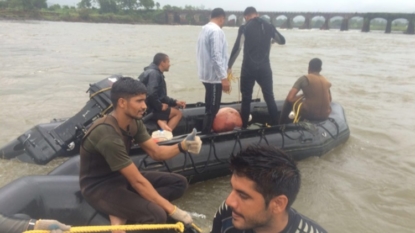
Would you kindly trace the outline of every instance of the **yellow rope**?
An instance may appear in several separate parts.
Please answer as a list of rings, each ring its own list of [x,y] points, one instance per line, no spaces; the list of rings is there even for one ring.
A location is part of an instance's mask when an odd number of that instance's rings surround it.
[[[300,114],[300,110],[302,106],[303,102],[302,104],[302,98],[297,99],[293,105],[293,112],[295,113],[295,117],[294,118],[293,123],[298,123],[301,117]],[[296,107],[297,105],[297,109]]]
[[[239,83],[239,77],[234,77],[232,72],[229,72],[227,78],[227,79],[231,85],[231,82],[238,82],[238,85]],[[228,94],[230,94],[232,90],[231,86],[230,84],[230,88],[229,92],[225,92]],[[239,85],[238,86],[239,89]]]
[[[109,109],[111,109],[113,106],[113,104],[110,104],[109,106],[100,113],[101,117],[105,115]]]
[[[179,222],[175,224],[154,224],[132,225],[123,225],[93,226],[73,227],[68,231],[64,231],[64,233],[78,233],[97,232],[120,231],[126,231],[149,230],[163,230],[170,229],[183,233],[185,229],[183,223]],[[26,231],[22,233],[50,233],[50,230],[29,230],[31,231]],[[195,225],[193,224],[195,228],[198,229]]]
[[[89,97],[92,98],[97,95],[106,91],[111,90],[111,87],[106,87],[108,88],[104,88],[94,93]]]

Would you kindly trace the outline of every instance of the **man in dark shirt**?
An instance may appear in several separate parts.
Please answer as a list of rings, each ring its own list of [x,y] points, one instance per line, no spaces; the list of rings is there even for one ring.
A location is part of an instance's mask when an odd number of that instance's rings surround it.
[[[285,44],[285,38],[276,30],[274,26],[259,17],[255,7],[247,7],[244,12],[244,17],[247,23],[239,28],[238,35],[231,53],[228,65],[229,73],[242,47],[244,47],[244,53],[241,74],[241,83],[240,85],[242,97],[241,116],[243,124],[243,129],[247,127],[250,110],[250,105],[252,98],[253,87],[256,81],[260,86],[262,90],[264,99],[267,105],[270,116],[272,120],[271,124],[276,124],[278,120],[278,110],[274,99],[272,73],[269,56],[270,52],[271,43],[276,42],[281,45]]]
[[[269,233],[327,233],[322,227],[310,219],[302,215],[291,207],[299,191],[301,182],[300,173],[292,158],[280,150],[274,147],[262,147],[252,146],[231,157],[231,169],[233,172],[231,179],[231,192],[214,217],[211,233],[252,233],[256,232]]]
[[[114,110],[109,114],[95,121],[86,133],[82,140],[80,152],[80,186],[83,196],[90,205],[99,211],[109,215],[112,225],[125,224],[127,220],[137,223],[165,223],[168,216],[187,225],[193,222],[191,216],[170,202],[182,196],[187,187],[187,179],[181,175],[165,172],[140,172],[129,156],[129,153],[133,139],[152,159],[159,161],[166,160],[186,151],[195,154],[200,153],[201,143],[200,138],[195,135],[195,131],[185,139],[177,144],[160,146],[152,140],[145,128],[142,117],[146,109],[146,88],[140,81],[126,77],[122,77],[113,84],[111,90],[111,99]]]
[[[148,112],[153,112],[155,118],[160,128],[164,130],[171,131],[175,128],[182,117],[182,114],[180,110],[176,108],[170,108],[173,107],[178,107],[185,108],[186,102],[177,100],[172,98],[167,95],[167,88],[165,80],[164,72],[168,72],[170,65],[170,59],[166,54],[162,53],[157,53],[154,57],[152,62],[149,66],[144,68],[144,72],[137,78],[146,85],[147,91],[147,98],[146,102],[148,106]]]

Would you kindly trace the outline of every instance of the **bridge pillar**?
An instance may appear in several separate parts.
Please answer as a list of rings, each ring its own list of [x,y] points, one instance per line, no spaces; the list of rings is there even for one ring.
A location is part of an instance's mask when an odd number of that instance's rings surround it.
[[[409,20],[408,23],[407,31],[404,33],[409,34],[415,34],[415,22],[414,24],[415,18],[413,18]]]
[[[280,28],[285,29],[292,29],[292,20],[291,18],[287,16],[287,17],[286,21],[282,24]]]
[[[385,31],[385,33],[391,33],[392,29],[391,31],[392,23],[392,21],[388,16],[386,28]]]
[[[302,29],[311,29],[310,22],[311,21],[310,18],[311,17],[305,16],[305,19],[304,24],[299,28]]]
[[[243,15],[237,15],[236,18],[237,16],[236,25],[237,27],[238,25],[238,27],[242,25],[243,23],[244,18]]]
[[[364,32],[370,32],[370,19],[369,17],[365,17],[364,19],[363,26],[361,31]]]
[[[271,21],[270,19],[272,25],[275,27],[276,27],[277,23],[276,15],[272,15],[271,17]]]
[[[327,17],[325,20],[324,24],[321,26],[320,30],[329,30],[330,29],[329,26],[330,19]]]
[[[343,17],[342,23],[340,29],[340,31],[348,31],[349,27],[349,19],[345,17],[344,19]]]

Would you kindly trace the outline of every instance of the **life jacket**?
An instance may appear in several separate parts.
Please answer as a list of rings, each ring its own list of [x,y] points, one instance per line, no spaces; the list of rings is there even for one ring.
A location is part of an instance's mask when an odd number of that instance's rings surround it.
[[[304,96],[303,104],[301,110],[301,116],[309,120],[326,120],[331,112],[330,99],[330,95],[329,91],[332,84],[326,80],[326,78],[320,75],[310,74],[306,75],[307,79],[308,79],[309,85],[302,89]]]
[[[94,129],[100,125],[108,125],[114,128],[116,132],[122,139],[124,143],[127,153],[129,153],[132,143],[133,136],[136,135],[138,127],[136,121],[132,121],[132,122],[129,126],[129,134],[128,134],[120,128],[116,119],[116,118],[110,115],[107,115],[97,120],[96,120],[86,133],[82,140],[80,150],[80,158],[81,162],[80,171],[80,179],[81,191],[83,192],[87,189],[97,186],[97,184],[104,183],[122,175],[117,171],[112,171],[104,156],[97,152],[90,152],[86,150],[83,146],[84,141],[90,134]]]

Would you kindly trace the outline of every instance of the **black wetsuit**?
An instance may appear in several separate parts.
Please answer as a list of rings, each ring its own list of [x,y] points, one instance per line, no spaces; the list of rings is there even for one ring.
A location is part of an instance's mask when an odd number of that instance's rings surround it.
[[[29,219],[26,220],[22,219],[13,218],[9,218],[0,214],[0,232],[5,233],[20,233],[27,230]]]
[[[153,112],[155,120],[164,120],[168,121],[171,109],[169,108],[176,106],[176,99],[170,98],[167,94],[167,88],[164,74],[160,70],[156,64],[152,63],[149,66],[144,68],[144,72],[139,75],[138,79],[143,83],[144,83],[147,89],[147,96],[146,103],[148,108],[147,113]],[[162,108],[163,103],[167,104],[169,107],[168,109],[163,111]]]
[[[289,214],[289,218],[287,226],[279,233],[327,233],[327,231],[315,222],[312,220],[302,215],[295,210],[290,207]],[[214,217],[213,222],[211,233],[254,233],[253,229],[245,230],[239,230],[234,227],[232,221],[232,210],[227,205],[223,203]]]
[[[260,86],[262,90],[265,102],[267,103],[268,110],[270,115],[273,120],[270,124],[276,124],[278,119],[278,110],[274,99],[272,73],[269,57],[271,44],[271,39],[279,44],[285,44],[285,39],[275,28],[275,27],[259,17],[257,17],[250,20],[239,28],[238,35],[229,60],[228,67],[231,68],[237,57],[243,44],[244,49],[244,53],[241,74],[241,90],[242,98],[241,115],[243,124],[243,128],[247,126],[250,110],[250,104],[252,97],[253,87],[256,81]]]

